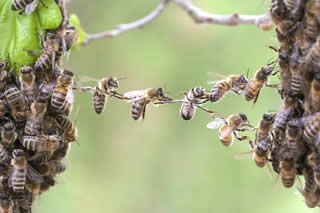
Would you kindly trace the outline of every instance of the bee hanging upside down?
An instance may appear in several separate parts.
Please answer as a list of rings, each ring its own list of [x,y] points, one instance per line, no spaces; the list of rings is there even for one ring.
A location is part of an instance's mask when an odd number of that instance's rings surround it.
[[[218,129],[219,127],[219,138],[221,142],[222,142],[224,146],[229,147],[232,145],[234,139],[233,135],[234,136],[240,141],[245,140],[251,141],[249,137],[248,136],[238,137],[237,132],[240,131],[252,131],[256,129],[251,125],[247,124],[248,120],[246,115],[242,113],[238,113],[240,114],[236,114],[230,115],[226,120],[222,117],[215,118],[215,120],[207,124],[207,128],[212,129]],[[251,128],[244,128],[245,126],[249,127]]]

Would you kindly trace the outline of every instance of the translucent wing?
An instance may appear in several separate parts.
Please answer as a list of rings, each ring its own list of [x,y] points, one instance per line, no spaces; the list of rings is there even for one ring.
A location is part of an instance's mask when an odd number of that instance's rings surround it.
[[[74,100],[74,94],[72,89],[69,89],[67,93],[66,99],[67,101],[67,103],[72,104]]]
[[[100,80],[101,79],[94,78],[87,76],[80,76],[79,82],[99,82]]]
[[[211,122],[210,121],[207,125],[207,128],[212,129],[218,129],[224,122],[225,121],[221,118],[215,118],[215,120]]]
[[[208,76],[211,77],[213,77],[218,78],[216,77],[224,79],[228,77],[227,76],[218,72],[208,72]]]
[[[133,91],[130,91],[123,94],[124,97],[127,98],[132,98],[130,99],[135,98],[140,96],[144,96],[145,94],[145,90],[137,90]]]
[[[33,0],[33,2],[27,5],[25,9],[25,13],[26,15],[30,15],[36,8],[37,6],[40,1],[41,0]]]
[[[248,152],[244,152],[239,154],[235,156],[235,159],[239,160],[243,160],[252,158],[253,156],[254,150],[252,150]]]
[[[26,177],[31,181],[37,183],[42,183],[44,180],[42,176],[33,168],[28,164],[27,165],[27,172]]]

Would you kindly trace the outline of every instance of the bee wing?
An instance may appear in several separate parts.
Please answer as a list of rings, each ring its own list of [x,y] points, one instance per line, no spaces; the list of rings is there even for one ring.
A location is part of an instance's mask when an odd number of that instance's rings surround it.
[[[68,104],[69,103],[72,104],[74,100],[74,94],[72,89],[70,88],[67,93],[66,99]]]
[[[27,5],[25,9],[25,13],[26,15],[30,15],[36,8],[37,6],[40,1],[41,0],[33,0],[33,2]]]
[[[42,183],[44,181],[43,177],[39,174],[37,170],[36,170],[28,164],[27,165],[27,172],[26,177],[31,181],[37,183]]]
[[[253,157],[254,150],[252,150],[248,152],[244,152],[239,154],[235,156],[235,159],[240,160],[249,159]]]
[[[208,76],[210,77],[214,77],[223,78],[223,79],[227,78],[227,76],[218,72],[208,72]]]
[[[219,139],[227,138],[225,137],[230,137],[230,134],[233,142],[234,135],[232,133],[233,129],[232,128],[227,126],[225,130],[221,132],[220,130]],[[222,129],[224,127],[223,125]]]
[[[210,121],[207,125],[207,128],[212,129],[218,129],[224,122],[224,120],[220,118],[215,118],[215,120],[211,122]]]
[[[130,91],[123,94],[123,97],[129,99],[134,99],[138,97],[140,97],[145,95],[145,90],[138,90],[134,91]],[[137,100],[133,100],[129,102],[135,101]]]
[[[87,76],[80,76],[79,81],[80,82],[99,82],[100,80],[96,78],[94,78]]]
[[[257,101],[261,90],[260,88],[256,96],[253,101],[254,105]]]
[[[215,83],[219,81],[207,81],[207,84],[217,84]]]

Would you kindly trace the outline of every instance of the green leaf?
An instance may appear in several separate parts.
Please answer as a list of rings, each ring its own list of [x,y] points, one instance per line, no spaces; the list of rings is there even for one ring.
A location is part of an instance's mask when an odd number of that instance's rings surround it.
[[[10,67],[14,65],[16,67],[15,72],[18,73],[21,65],[33,65],[39,56],[40,55],[33,55],[27,54],[24,50],[41,50],[39,35],[43,34],[44,30],[54,29],[58,28],[62,20],[62,16],[59,9],[54,0],[43,0],[45,4],[48,8],[45,8],[40,2],[37,9],[30,15],[20,14],[20,11],[11,11],[11,5],[14,0],[0,0],[0,60],[6,60],[9,55],[10,59],[9,64]]]
[[[69,18],[70,23],[73,24],[76,28],[78,33],[78,37],[79,36],[77,41],[76,44],[73,45],[72,50],[78,50],[80,47],[82,43],[86,38],[87,37],[87,33],[80,27],[80,21],[76,14],[71,14]]]

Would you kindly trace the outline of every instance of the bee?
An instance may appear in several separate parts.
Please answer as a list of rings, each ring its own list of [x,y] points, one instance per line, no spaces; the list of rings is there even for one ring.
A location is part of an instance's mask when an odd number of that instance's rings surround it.
[[[222,142],[224,146],[229,147],[232,145],[234,139],[233,136],[235,136],[239,141],[246,140],[250,140],[247,136],[239,137],[238,137],[236,132],[241,131],[253,130],[254,129],[251,125],[247,124],[248,120],[246,115],[242,113],[238,113],[240,114],[234,114],[230,115],[227,119],[225,119],[221,117],[217,118],[213,121],[207,124],[207,128],[212,129],[218,129],[219,127],[219,138],[221,142]],[[243,127],[247,126],[251,128],[252,129],[247,129]]]
[[[140,118],[144,119],[147,105],[151,102],[152,103],[156,105],[161,103],[163,101],[172,101],[172,99],[168,98],[168,97],[163,88],[149,88],[145,90],[135,91],[130,91],[124,94],[122,98],[123,99],[128,100],[128,102],[133,102],[131,110],[133,120],[137,120]]]
[[[33,194],[33,193],[27,191],[25,194],[25,196],[23,200],[19,201],[20,212],[23,213],[28,213],[32,211],[32,204],[34,199]]]
[[[57,123],[59,128],[65,131],[64,140],[67,142],[71,142],[75,141],[78,137],[78,130],[75,124],[66,116],[62,115],[58,115],[56,118]]]
[[[78,38],[78,34],[76,29],[69,21],[65,20],[61,25],[61,27],[57,30],[57,34],[59,38],[59,47],[57,52],[56,53],[56,57],[59,59],[63,54],[67,52],[71,49],[73,44],[75,44]]]
[[[195,114],[197,108],[199,108],[211,114],[215,113],[201,106],[201,104],[202,104],[206,103],[209,99],[207,94],[206,93],[205,89],[199,87],[197,88],[193,88],[187,93],[185,93],[185,97],[184,100],[179,100],[171,101],[171,103],[179,102],[183,102],[182,106],[181,104],[180,113],[181,117],[185,120],[192,120]]]
[[[36,101],[34,101],[31,105],[31,113],[27,120],[25,127],[25,133],[28,135],[39,135],[42,125],[45,114],[47,110],[47,101],[40,97],[38,97]]]
[[[291,93],[294,94],[301,94],[302,92],[301,85],[302,87],[303,79],[302,74],[300,69],[298,68],[301,68],[299,60],[300,52],[298,43],[296,43],[292,51],[291,57],[290,60],[290,68],[292,77],[291,78]]]
[[[62,173],[66,170],[66,166],[60,161],[56,160],[52,160],[48,162],[47,163],[40,167],[39,171],[41,175],[46,176],[53,176]]]
[[[30,15],[36,8],[40,1],[46,8],[46,6],[42,0],[13,0],[13,2],[11,6],[11,9],[14,11],[20,11],[25,10],[25,14],[28,15]]]
[[[273,127],[273,125],[275,118],[275,114],[264,114],[262,118],[262,121],[261,119],[257,128],[256,127],[256,132],[255,136],[256,140],[260,140],[258,139],[269,136],[271,131]]]
[[[274,123],[275,128],[279,129],[283,131],[285,130],[286,126],[287,123],[292,116],[296,107],[296,99],[293,97],[288,95],[286,96],[285,96],[283,100],[279,110],[277,114],[276,115]]]
[[[310,49],[307,55],[306,56],[306,61],[311,65],[317,65],[319,64],[320,56],[320,37],[318,37],[316,41]]]
[[[15,125],[13,121],[9,120],[8,122],[3,125],[1,132],[2,144],[3,144],[8,147],[9,147],[14,143],[18,136]]]
[[[8,165],[10,162],[10,157],[8,152],[5,147],[1,144],[0,145],[0,162],[1,164]]]
[[[292,187],[295,181],[296,175],[296,163],[294,157],[292,153],[288,151],[286,151],[280,155],[280,171],[279,176],[280,174],[281,181],[284,187],[288,188]]]
[[[316,74],[313,79],[311,85],[311,93],[310,91],[311,96],[309,96],[309,97],[311,101],[311,105],[312,111],[319,111],[320,109],[320,102],[319,98],[320,92],[320,75],[318,74]]]
[[[36,93],[35,86],[35,79],[36,77],[34,73],[32,68],[29,66],[26,65],[22,67],[21,66],[19,78],[21,86],[21,90],[30,102],[34,101]]]
[[[51,99],[51,105],[54,110],[60,112],[64,112],[66,111],[68,107],[68,103],[72,104],[73,100],[72,85],[74,76],[72,72],[67,70],[64,70],[62,74],[58,77],[57,82],[57,84],[53,91]]]
[[[53,160],[60,160],[64,159],[67,155],[71,147],[71,144],[70,143],[66,143],[61,146],[63,147],[61,147],[54,152],[52,157],[50,158]]]
[[[12,205],[13,207],[13,202],[10,198],[9,194],[5,192],[0,192],[0,209],[2,213],[10,213],[11,211]]]
[[[306,165],[303,170],[303,174],[305,182],[305,184],[304,191],[308,193],[314,192],[316,187],[318,187],[315,184],[314,176],[314,172],[312,168],[308,165]]]
[[[11,175],[10,176],[8,184],[9,184],[9,187],[12,187],[14,192],[19,193],[23,193],[25,188],[26,179],[30,180],[32,182],[39,183],[43,182],[43,178],[38,174],[38,172],[27,163],[27,159],[24,151],[20,149],[17,149],[12,152],[13,157],[11,161],[11,165],[13,166],[13,171]]]
[[[226,78],[226,79],[218,81],[210,92],[210,101],[212,102],[216,102],[220,100],[230,91],[236,94],[241,95],[244,93],[248,80],[245,76],[241,75],[231,75]]]
[[[42,153],[41,152],[55,151],[56,150],[60,147],[63,141],[62,140],[58,135],[47,135],[29,136],[26,135],[23,137],[22,144],[26,149]]]
[[[316,187],[314,191],[309,192],[299,187],[297,187],[298,191],[302,194],[305,200],[305,204],[310,208],[314,208],[318,206],[320,202],[320,188]]]
[[[274,71],[274,66],[266,65],[268,66],[264,66],[258,70],[256,72],[253,78],[248,82],[245,93],[245,98],[247,101],[251,101],[253,98],[253,103],[257,103],[256,102],[259,96],[259,94],[263,86],[265,85],[269,87],[273,87],[276,85],[268,85],[268,78],[272,73],[273,69]]]
[[[10,68],[9,73],[7,70],[9,62],[9,57],[8,55],[6,62],[4,60],[0,60],[0,90],[1,92],[6,88],[7,84],[8,82],[9,84],[9,78],[12,73],[12,72],[14,68],[15,67],[11,67],[11,70]]]
[[[293,153],[294,156],[296,161],[297,161],[302,157],[303,157],[306,152],[306,150],[304,146],[301,142],[302,136],[302,130],[299,128],[298,128],[295,126],[288,125],[287,129],[286,130],[286,144],[291,153]]]
[[[314,180],[318,187],[320,186],[320,157],[318,153],[314,152],[310,154],[307,157],[308,164],[310,165],[313,170],[313,174]]]
[[[9,108],[11,109],[13,118],[18,122],[21,122],[26,120],[26,106],[25,99],[23,94],[16,86],[12,85],[11,84],[5,93],[5,95]]]

